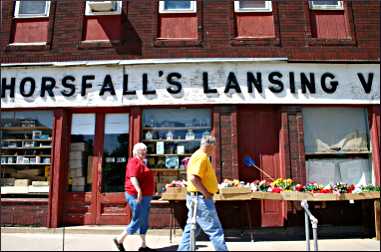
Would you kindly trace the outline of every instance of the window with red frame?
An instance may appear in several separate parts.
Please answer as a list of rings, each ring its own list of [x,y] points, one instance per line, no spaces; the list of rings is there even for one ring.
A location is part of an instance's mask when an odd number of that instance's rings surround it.
[[[350,29],[349,22],[345,10],[343,1],[333,0],[310,0],[309,3],[310,14],[311,24],[311,29],[312,37],[316,38],[325,39],[346,39],[350,38]]]
[[[275,36],[274,19],[272,9],[272,1],[248,0],[234,0],[234,6],[236,25],[236,38],[274,38]]]
[[[11,43],[14,44],[37,44],[35,43],[43,44],[47,42],[48,38],[49,13],[50,11],[50,1],[34,1],[21,0],[15,1],[14,8],[14,17],[12,31]]]
[[[194,40],[198,38],[197,25],[198,22],[197,17],[197,1],[187,0],[159,0],[159,30],[158,35],[159,39],[169,39],[190,40]]]

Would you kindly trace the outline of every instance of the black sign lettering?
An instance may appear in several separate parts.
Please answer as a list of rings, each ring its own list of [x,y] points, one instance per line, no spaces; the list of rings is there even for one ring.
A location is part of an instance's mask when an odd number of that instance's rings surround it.
[[[134,90],[130,91],[128,88],[128,75],[126,74],[124,74],[123,79],[123,95],[136,95],[136,91]]]
[[[309,80],[305,74],[306,73],[301,73],[301,83],[302,93],[307,93],[307,89],[308,89],[310,93],[316,93],[315,80],[315,78],[314,73],[310,73],[310,78]]]
[[[35,80],[33,78],[29,77],[26,77],[22,79],[20,83],[20,94],[25,97],[29,97],[33,96],[35,89]],[[30,88],[28,93],[25,89],[25,87],[27,83],[30,83]]]
[[[212,93],[217,93],[217,89],[215,89],[209,88],[208,83],[208,74],[207,72],[203,72],[203,90],[205,94]]]
[[[236,89],[234,90],[238,93],[240,93],[242,92],[240,88],[239,84],[235,75],[233,72],[230,72],[227,78],[227,82],[224,91],[224,93],[229,93],[230,89]]]
[[[295,85],[295,81],[294,72],[289,72],[289,78],[290,92],[292,93],[296,93]]]
[[[42,77],[41,84],[41,88],[40,97],[44,97],[45,96],[45,92],[47,91],[50,97],[54,97],[53,88],[55,87],[56,83],[55,79],[51,77]]]
[[[371,92],[372,86],[373,81],[374,73],[369,73],[368,75],[368,79],[366,82],[365,78],[362,73],[357,73],[357,74],[365,92],[365,93],[369,94]]]
[[[76,79],[72,76],[68,75],[69,76],[65,76],[62,80],[62,86],[69,89],[71,91],[66,92],[66,90],[62,90],[61,93],[63,96],[68,97],[72,96],[75,92],[75,87],[74,83],[68,83],[68,81],[74,82],[75,80]]]
[[[175,72],[172,73],[168,74],[167,78],[167,82],[172,85],[176,87],[177,88],[169,87],[168,86],[167,91],[171,94],[176,94],[181,92],[182,88],[181,82],[174,80],[174,78],[179,79],[183,76],[179,73]]]
[[[256,77],[254,77],[253,73],[249,72],[247,72],[247,81],[248,93],[252,93],[253,91],[252,83],[255,87],[259,93],[261,93],[263,92],[262,85],[262,76],[260,72],[258,72],[256,73]]]
[[[7,83],[7,79],[6,78],[2,78],[1,87],[1,98],[4,98],[6,93],[7,88],[10,92],[10,93],[9,97],[14,98],[15,96],[15,86],[16,78],[12,76],[11,81],[8,85]]]
[[[148,76],[145,72],[142,77],[143,77],[143,94],[146,95],[152,94],[156,94],[156,90],[148,90]]]
[[[338,81],[330,81],[330,87],[327,87],[326,83],[326,79],[329,78],[333,80],[336,77],[331,73],[327,73],[329,72],[325,73],[321,76],[321,86],[322,88],[325,92],[330,94],[335,92],[337,88],[338,84]]]
[[[108,74],[107,74],[104,79],[104,81],[99,94],[101,96],[103,96],[106,91],[109,92],[110,92],[111,95],[115,95],[116,94],[115,91],[114,86],[112,82],[111,76]]]
[[[272,91],[274,93],[279,93],[283,91],[284,87],[284,85],[282,81],[278,79],[274,79],[274,77],[281,78],[282,78],[283,75],[279,72],[271,72],[268,78],[270,83],[274,84],[279,87],[271,86],[269,87],[270,91]]]
[[[85,75],[82,77],[81,90],[81,96],[85,96],[86,94],[86,89],[88,88],[92,88],[92,83],[86,82],[89,80],[94,80],[95,78],[95,76],[93,75]]]

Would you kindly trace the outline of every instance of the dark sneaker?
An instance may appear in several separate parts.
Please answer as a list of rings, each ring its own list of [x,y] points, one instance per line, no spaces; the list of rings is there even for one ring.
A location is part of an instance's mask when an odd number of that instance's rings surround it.
[[[117,247],[119,251],[125,251],[125,249],[122,243],[119,243],[116,238],[113,238],[113,241],[116,246]]]

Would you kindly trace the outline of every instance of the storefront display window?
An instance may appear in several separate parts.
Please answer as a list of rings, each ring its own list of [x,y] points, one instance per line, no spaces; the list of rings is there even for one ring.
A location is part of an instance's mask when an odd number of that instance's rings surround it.
[[[71,133],[71,140],[69,156],[69,167],[68,182],[69,186],[68,191],[77,192],[87,192],[91,191],[92,177],[92,163],[94,143],[95,127],[95,114],[72,114]]]
[[[121,113],[119,114],[105,114],[105,124],[104,145],[103,149],[102,182],[102,192],[123,192],[124,188],[125,170],[128,158],[129,130],[129,113]]]
[[[39,195],[47,196],[49,191],[50,172],[52,156],[52,135],[53,113],[48,111],[19,111],[15,112],[1,112],[1,165],[1,193],[2,197],[12,196]]]
[[[142,135],[143,141],[147,146],[148,151],[147,158],[147,163],[150,168],[157,171],[156,182],[156,188],[159,193],[164,185],[172,180],[185,178],[185,162],[191,155],[195,151],[199,148],[200,142],[203,135],[210,134],[211,130],[211,112],[207,109],[148,109],[143,111],[143,130]],[[180,171],[169,175],[162,174],[169,174],[165,171]]]
[[[304,136],[306,157],[307,177],[307,181],[314,181],[323,184],[342,182],[358,185],[372,183],[371,154],[366,110],[361,108],[332,108],[328,109],[316,108],[303,108],[304,128]]]

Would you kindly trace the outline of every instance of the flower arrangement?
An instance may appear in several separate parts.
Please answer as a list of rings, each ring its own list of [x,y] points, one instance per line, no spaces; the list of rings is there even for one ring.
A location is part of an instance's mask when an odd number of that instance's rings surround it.
[[[187,186],[187,182],[185,180],[179,181],[181,180],[175,180],[170,183],[165,185],[166,190],[169,187],[185,187]]]
[[[275,188],[275,192],[282,191],[293,191],[293,189],[296,185],[296,181],[295,183],[291,178],[284,179],[282,178],[279,178],[271,182],[271,187],[274,189],[272,190],[273,192]]]
[[[271,187],[270,183],[268,181],[264,180],[254,180],[254,181],[250,183],[250,187],[252,190],[253,191],[268,192]]]
[[[371,185],[362,185],[360,186],[360,190],[363,192],[380,192],[380,186],[376,186],[369,184]]]

